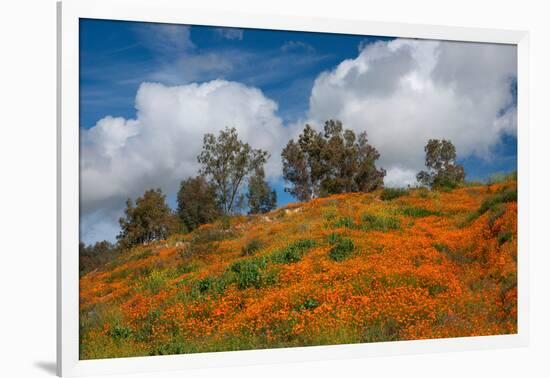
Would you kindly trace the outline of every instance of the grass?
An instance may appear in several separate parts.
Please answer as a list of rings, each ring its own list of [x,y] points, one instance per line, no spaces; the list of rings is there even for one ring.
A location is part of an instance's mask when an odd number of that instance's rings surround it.
[[[332,227],[333,228],[351,228],[349,229],[355,228],[355,226],[354,221],[352,217],[346,216],[348,217],[343,217],[339,218],[333,222]]]
[[[466,219],[460,224],[461,227],[465,227],[488,211],[492,209],[493,214],[498,213],[498,207],[502,206],[502,204],[513,202],[517,202],[517,188],[506,188],[499,191],[483,201],[479,208],[474,212],[470,213]]]
[[[441,213],[436,211],[434,211],[420,207],[410,206],[405,206],[400,209],[403,214],[411,217],[418,218],[436,215],[437,216],[441,215]]]
[[[362,216],[362,223],[361,228],[365,231],[375,230],[378,231],[386,232],[400,229],[400,220],[393,216],[383,215],[366,214]]]
[[[496,221],[506,212],[506,208],[505,204],[501,203],[494,206],[489,210],[488,225],[491,229],[492,228]]]
[[[275,251],[271,256],[271,261],[275,263],[284,264],[288,264],[297,262],[301,260],[303,256],[306,251],[312,248],[316,245],[315,241],[308,239],[303,239],[293,243],[289,245],[285,248],[281,250]]]
[[[275,270],[267,270],[267,259],[263,257],[262,258],[241,260],[231,265],[230,269],[235,275],[235,283],[239,289],[255,288],[259,288],[275,284],[277,281],[277,275]]]
[[[259,250],[263,247],[263,243],[258,239],[254,238],[250,240],[242,247],[241,254],[244,256],[249,256],[253,255]]]
[[[167,279],[165,272],[157,270],[153,270],[146,278],[142,280],[141,285],[141,289],[152,294],[156,294],[165,287]]]
[[[350,257],[353,253],[355,247],[353,241],[348,238],[343,238],[338,240],[334,246],[330,249],[328,255],[331,260],[338,262],[342,261]]]
[[[408,194],[408,190],[403,188],[384,188],[382,192],[380,199],[384,201],[388,201],[404,196]]]
[[[223,293],[228,285],[232,282],[231,281],[227,274],[219,276],[212,276],[206,277],[195,282],[192,287],[191,292],[194,297],[199,297],[206,294],[219,295]]]

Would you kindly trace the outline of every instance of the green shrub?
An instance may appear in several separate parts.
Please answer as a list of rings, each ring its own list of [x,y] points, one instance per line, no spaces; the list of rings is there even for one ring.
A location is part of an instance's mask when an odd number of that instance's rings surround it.
[[[335,244],[342,240],[342,235],[337,233],[332,233],[327,236],[327,241],[331,244]]]
[[[382,216],[371,214],[365,214],[362,218],[362,229],[366,231],[371,230],[375,230],[379,231],[386,232],[393,230],[398,230],[400,227],[400,222],[398,218],[390,216]]]
[[[499,234],[497,238],[499,245],[501,245],[513,239],[513,233],[510,231],[504,231],[500,233]]]
[[[392,200],[399,197],[404,196],[408,194],[408,190],[403,188],[385,188],[382,192],[380,198],[385,201]]]
[[[115,325],[115,326],[109,329],[109,335],[115,340],[129,339],[132,335],[132,329],[128,327],[122,326],[118,324]]]
[[[230,284],[230,280],[227,275],[223,275],[218,277],[206,277],[195,282],[192,287],[191,291],[194,296],[198,296],[206,294],[222,294],[226,288]]]
[[[262,259],[246,260],[242,260],[235,263],[231,265],[231,270],[236,276],[236,282],[239,289],[245,289],[251,287],[258,288],[262,286],[262,270],[266,268],[266,261],[263,257]]]
[[[311,298],[307,298],[303,303],[298,306],[297,310],[299,311],[303,311],[312,310],[318,307],[319,306],[319,302],[315,299]]]
[[[288,246],[282,250],[274,252],[271,256],[271,261],[275,263],[287,264],[288,263],[294,263],[300,261],[304,253],[315,246],[315,241],[308,239],[304,239],[293,243]]]
[[[342,261],[352,255],[354,248],[354,244],[352,240],[348,238],[343,238],[334,245],[329,251],[329,256],[332,260],[337,262]]]
[[[248,256],[252,255],[263,247],[263,243],[258,239],[257,238],[253,238],[244,245],[241,252],[243,256]]]

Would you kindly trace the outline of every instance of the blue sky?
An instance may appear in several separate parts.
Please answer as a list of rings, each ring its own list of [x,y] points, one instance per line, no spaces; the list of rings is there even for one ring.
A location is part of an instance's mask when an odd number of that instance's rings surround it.
[[[156,162],[156,156],[147,157],[147,138],[163,140],[162,127],[151,120],[163,118],[155,111],[168,93],[183,102],[189,94],[196,101],[200,85],[221,85],[233,94],[243,95],[243,99],[226,109],[228,113],[243,104],[245,111],[260,103],[264,110],[248,115],[247,120],[262,117],[258,122],[278,129],[276,135],[288,135],[287,140],[307,121],[319,124],[326,118],[338,118],[357,131],[365,129],[381,152],[384,168],[390,168],[388,181],[405,184],[419,164],[420,148],[409,156],[395,149],[407,150],[405,130],[401,147],[387,142],[394,137],[386,133],[397,121],[413,119],[419,126],[430,111],[440,111],[434,117],[443,126],[433,125],[434,137],[456,137],[460,160],[465,166],[468,179],[485,179],[494,173],[514,171],[517,164],[517,144],[513,118],[516,101],[514,64],[515,50],[454,44],[436,46],[408,41],[404,47],[390,38],[314,33],[157,24],[83,19],[80,23],[80,126],[84,148],[81,175],[84,196],[82,231],[84,241],[113,238],[124,197],[133,197],[155,183],[153,172],[170,168],[164,162],[184,157],[179,153]],[[402,84],[408,79],[413,89],[426,88],[435,100],[431,108],[415,110],[418,105],[408,107],[408,113],[396,118],[401,109],[396,104],[418,101],[410,98],[411,89],[404,90],[388,86],[393,82]],[[277,191],[280,205],[293,200],[283,189],[284,184],[276,170],[281,167],[274,164],[270,179]],[[158,183],[167,193],[170,203],[174,204],[176,178]],[[143,161],[120,168],[120,160],[129,156]],[[183,128],[202,127],[199,121],[186,125],[186,116],[179,114]],[[271,159],[280,160],[280,143],[272,146]],[[491,70],[491,58],[496,62],[509,61],[508,65]],[[121,182],[111,182],[121,178],[116,169],[131,171]],[[486,96],[476,97],[484,87],[492,97],[484,104]],[[256,133],[253,125],[242,130],[243,135]],[[432,71],[426,74],[422,67],[432,64],[437,61]],[[200,139],[186,141],[198,149],[201,143]],[[216,97],[222,105],[235,100]],[[190,119],[202,119],[203,114],[193,114]],[[439,103],[437,98],[448,98],[448,102]],[[98,176],[103,179],[102,186],[97,186]],[[471,142],[461,135],[472,134]],[[99,142],[114,148],[107,151]],[[177,172],[191,172],[180,167]],[[143,141],[129,143],[130,138]],[[144,159],[135,157],[142,151]],[[163,108],[162,112],[169,113],[173,110]],[[477,75],[483,80],[470,80]],[[143,83],[154,83],[158,86],[148,86]],[[463,126],[467,132],[456,130]],[[453,59],[446,62],[446,54]],[[171,90],[178,87],[178,94]]]
[[[225,39],[214,27],[194,26],[189,29],[195,55],[207,54],[213,51],[241,55],[243,59],[240,66],[228,72],[205,72],[197,78],[200,83],[219,78],[236,81],[261,88],[267,96],[277,101],[279,105],[279,116],[288,121],[294,121],[306,112],[311,88],[318,73],[332,68],[343,60],[357,56],[359,44],[390,38],[267,30],[242,30],[242,39]],[[166,64],[176,58],[178,52],[160,53],[142,36],[154,29],[157,24],[83,19],[80,24],[81,98],[81,127],[90,128],[107,114],[130,118],[135,116],[134,99],[140,83],[149,80]],[[167,85],[184,84],[188,82],[184,75],[163,80]]]

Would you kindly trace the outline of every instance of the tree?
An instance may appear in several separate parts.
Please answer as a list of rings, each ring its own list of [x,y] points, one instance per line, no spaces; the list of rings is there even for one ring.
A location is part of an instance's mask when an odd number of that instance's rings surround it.
[[[108,241],[104,240],[87,246],[82,242],[79,243],[79,270],[81,276],[99,267],[112,259],[117,252],[117,251],[114,245]]]
[[[433,188],[450,187],[455,187],[464,181],[465,177],[464,167],[456,162],[456,150],[454,145],[448,140],[430,139],[424,149],[426,153],[425,164],[428,169],[427,171],[420,171],[417,175],[417,179],[420,184]]]
[[[220,206],[225,214],[230,214],[234,212],[236,206],[239,202],[239,190],[244,180],[249,174],[265,164],[269,156],[267,152],[260,149],[253,149],[248,143],[244,143],[239,139],[235,128],[226,128],[219,133],[217,137],[210,133],[204,135],[202,151],[198,157],[198,161],[202,166],[200,173],[208,178],[215,189]]]
[[[277,200],[276,192],[271,189],[265,179],[265,174],[263,168],[260,167],[255,170],[255,174],[249,178],[248,185],[248,190],[247,197],[250,214],[266,213],[276,208]]]
[[[302,201],[306,201],[312,198],[338,193],[365,191],[371,191],[383,186],[383,178],[386,172],[382,169],[378,169],[375,164],[380,156],[377,150],[368,143],[367,135],[364,131],[357,137],[353,131],[348,129],[344,130],[341,121],[330,120],[325,123],[323,133],[315,131],[310,125],[306,125],[297,142],[290,140],[282,152],[283,170],[283,176],[287,182],[291,183],[291,187],[284,189]]]
[[[126,203],[125,216],[119,219],[121,230],[117,238],[122,247],[129,247],[141,243],[146,243],[155,240],[160,240],[164,239],[177,228],[177,223],[174,215],[166,203],[165,196],[160,189],[150,189],[145,192],[143,196],[137,198],[134,204],[130,198]]]
[[[220,216],[222,212],[216,198],[216,192],[214,187],[205,180],[204,176],[198,176],[194,178],[189,178],[181,182],[177,197],[178,206],[177,211],[177,215],[186,227],[190,231],[203,224],[211,222]]]
[[[306,201],[310,200],[313,192],[313,185],[310,178],[308,161],[305,154],[300,147],[300,145],[292,140],[290,140],[282,152],[283,168],[283,176],[286,181],[292,183],[291,187],[284,189],[300,201]]]

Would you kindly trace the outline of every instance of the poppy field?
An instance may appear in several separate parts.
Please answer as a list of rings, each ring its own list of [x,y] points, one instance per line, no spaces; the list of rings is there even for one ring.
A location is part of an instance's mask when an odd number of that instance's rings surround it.
[[[507,334],[517,333],[517,192],[515,178],[490,184],[466,184],[458,188],[440,191],[424,189],[381,189],[368,193],[346,193],[288,205],[265,214],[226,216],[210,224],[203,225],[190,233],[176,233],[163,240],[127,248],[111,260],[80,277],[80,359],[89,359],[359,343]]]

